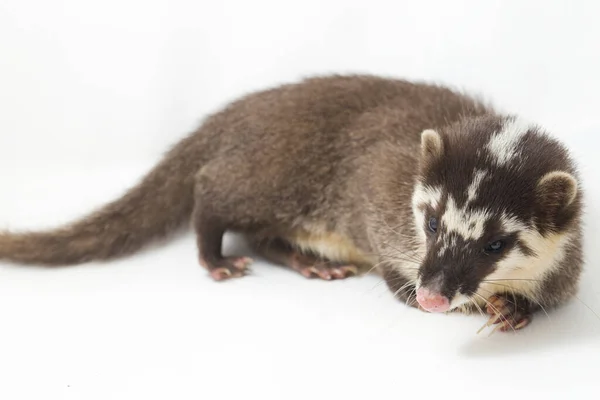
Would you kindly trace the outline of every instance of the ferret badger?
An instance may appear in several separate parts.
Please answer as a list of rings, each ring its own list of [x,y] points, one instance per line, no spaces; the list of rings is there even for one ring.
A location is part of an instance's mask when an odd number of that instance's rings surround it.
[[[55,266],[110,259],[133,253],[154,240],[164,238],[191,222],[197,239],[199,261],[217,281],[243,276],[252,260],[242,255],[222,255],[222,237],[226,231],[243,232],[258,254],[271,262],[287,266],[308,278],[341,279],[373,268],[380,272],[397,299],[430,312],[477,311],[490,314],[487,325],[505,331],[526,327],[535,312],[561,305],[576,293],[582,266],[580,221],[583,196],[576,168],[565,147],[540,128],[509,115],[502,115],[471,97],[441,86],[365,75],[315,77],[246,95],[206,118],[199,128],[176,144],[146,176],[120,198],[70,224],[45,232],[0,232],[0,259],[19,263]]]

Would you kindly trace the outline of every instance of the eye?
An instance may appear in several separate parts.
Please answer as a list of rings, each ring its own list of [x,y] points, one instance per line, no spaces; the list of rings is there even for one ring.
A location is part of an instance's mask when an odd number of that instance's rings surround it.
[[[434,217],[429,218],[428,227],[430,231],[435,233],[437,230],[438,226],[438,222],[436,218]]]
[[[489,253],[496,253],[501,252],[505,245],[506,244],[502,241],[500,240],[489,243],[485,248],[485,251]]]

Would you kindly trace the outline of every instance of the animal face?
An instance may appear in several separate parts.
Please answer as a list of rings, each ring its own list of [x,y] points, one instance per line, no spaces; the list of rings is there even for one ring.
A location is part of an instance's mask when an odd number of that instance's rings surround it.
[[[422,133],[422,159],[420,172],[413,196],[413,209],[416,231],[424,247],[423,261],[419,268],[417,283],[417,298],[423,307],[431,311],[448,311],[481,296],[486,297],[502,288],[527,296],[535,292],[536,283],[561,261],[564,246],[568,241],[569,226],[578,212],[579,193],[576,179],[566,152],[559,144],[536,128],[511,117],[506,118],[484,117],[479,119],[459,123],[439,132],[428,130]]]

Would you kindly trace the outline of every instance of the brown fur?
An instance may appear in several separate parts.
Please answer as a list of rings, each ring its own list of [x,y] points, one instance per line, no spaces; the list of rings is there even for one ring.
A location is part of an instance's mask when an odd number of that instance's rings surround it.
[[[49,265],[75,264],[91,260],[103,260],[132,253],[150,241],[165,237],[191,220],[197,235],[200,260],[211,272],[221,267],[233,272],[240,267],[239,261],[221,254],[222,235],[229,230],[246,233],[261,252],[268,253],[268,243],[280,242],[278,260],[290,259],[284,250],[289,243],[334,261],[372,264],[383,261],[383,266],[416,250],[411,202],[412,189],[419,174],[421,132],[426,129],[459,129],[461,121],[478,121],[477,117],[494,115],[494,111],[474,99],[441,86],[368,76],[331,76],[314,78],[247,95],[207,118],[197,130],[177,144],[144,179],[121,198],[86,217],[67,226],[46,232],[0,234],[0,258],[16,262]],[[391,246],[389,237],[395,235],[405,239],[400,249]],[[439,152],[434,144],[425,150],[434,156]],[[398,273],[388,270],[385,276],[394,276]],[[406,281],[402,275],[396,282]]]
[[[203,210],[232,229],[268,234],[297,235],[305,223],[321,223],[327,229],[353,238],[357,245],[369,251],[368,240],[356,222],[361,207],[355,200],[365,187],[350,179],[365,162],[375,163],[374,167],[385,167],[387,160],[377,155],[364,161],[365,149],[389,141],[400,147],[398,162],[415,164],[420,132],[425,128],[442,126],[465,115],[481,113],[482,106],[445,88],[366,76],[311,78],[299,84],[290,84],[246,96],[210,117],[193,133],[173,148],[144,179],[121,198],[79,221],[49,232],[3,233],[0,237],[0,258],[17,262],[55,265],[79,263],[97,259],[106,259],[135,252],[150,240],[166,236],[188,220],[195,205],[198,213]],[[410,196],[410,176],[403,176],[405,191],[400,191],[402,196]]]

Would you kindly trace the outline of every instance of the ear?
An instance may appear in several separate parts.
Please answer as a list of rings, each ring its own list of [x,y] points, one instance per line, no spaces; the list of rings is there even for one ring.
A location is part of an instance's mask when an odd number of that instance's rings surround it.
[[[538,206],[537,215],[540,228],[544,230],[557,231],[563,231],[572,219],[577,215],[578,211],[576,207],[570,207],[576,200],[578,193],[578,184],[576,178],[572,175],[563,171],[553,171],[543,176],[538,182],[536,189],[536,194]]]
[[[421,134],[421,158],[425,161],[436,159],[442,156],[444,151],[444,147],[442,138],[437,131],[430,129],[425,129]]]
[[[538,182],[536,190],[539,201],[545,207],[558,211],[571,205],[576,198],[578,193],[578,184],[576,178],[572,175],[563,171],[553,171],[543,176]]]

